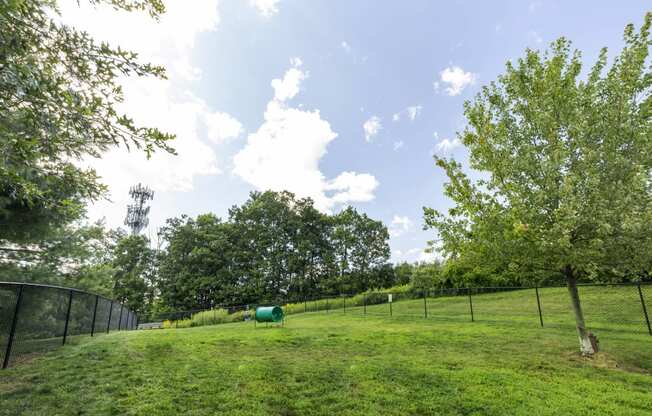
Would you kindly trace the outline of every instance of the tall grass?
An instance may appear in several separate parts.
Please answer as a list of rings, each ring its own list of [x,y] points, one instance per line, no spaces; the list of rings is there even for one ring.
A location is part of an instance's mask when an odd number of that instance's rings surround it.
[[[188,319],[165,321],[163,323],[163,328],[184,328],[227,323],[243,321],[244,319],[244,311],[237,311],[233,313],[229,313],[227,309],[213,309],[195,313]]]
[[[338,309],[343,309],[345,304],[348,307],[360,307],[364,305],[372,305],[386,302],[388,293],[403,298],[412,297],[413,291],[410,285],[404,285],[385,289],[369,291],[352,296],[338,296],[321,299],[311,300],[303,302],[290,303],[282,305],[284,314],[288,315],[307,312],[311,312]],[[231,313],[225,309],[213,309],[195,313],[188,319],[165,321],[163,324],[164,328],[183,328],[243,321],[245,316],[244,311],[238,311]],[[250,313],[251,319],[255,318],[253,308]]]

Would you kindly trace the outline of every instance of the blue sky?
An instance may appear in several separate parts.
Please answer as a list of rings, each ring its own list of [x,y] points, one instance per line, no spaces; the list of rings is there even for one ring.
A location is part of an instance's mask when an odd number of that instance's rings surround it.
[[[111,200],[96,204],[90,211],[91,218],[104,218],[112,226],[121,224],[128,185],[141,181],[157,190],[151,213],[152,230],[170,216],[213,212],[224,218],[230,205],[243,203],[252,189],[288,189],[302,196],[313,196],[323,211],[336,212],[348,203],[389,225],[394,261],[428,258],[422,251],[435,234],[421,230],[423,205],[444,209],[450,205],[441,192],[445,178],[432,162],[433,151],[464,161],[465,153],[455,136],[464,126],[463,103],[503,72],[506,60],[522,57],[525,47],[540,49],[562,35],[572,40],[583,53],[585,65],[590,66],[602,46],[608,46],[612,55],[620,48],[623,28],[628,23],[640,24],[649,3],[641,1],[531,1],[453,1],[216,0],[168,1],[169,12],[158,24],[142,16],[129,16],[106,9],[79,8],[69,0],[62,7],[62,20],[87,30],[96,37],[139,51],[143,57],[168,67],[168,81],[125,80],[126,101],[123,109],[137,120],[178,134],[179,157],[160,155],[146,164],[139,155],[114,150],[102,160],[89,160],[111,187]]]

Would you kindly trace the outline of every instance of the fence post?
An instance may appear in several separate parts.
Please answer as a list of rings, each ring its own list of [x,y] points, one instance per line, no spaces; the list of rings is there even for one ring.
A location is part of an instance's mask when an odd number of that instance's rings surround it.
[[[122,330],[121,329],[121,323],[123,311],[124,305],[121,303],[120,313],[118,321],[118,331]]]
[[[426,318],[428,317],[427,308],[427,290],[424,290],[423,294],[424,308],[424,318]]]
[[[467,288],[469,301],[470,311],[471,317],[471,321],[474,322],[474,316],[472,300],[471,288]]]
[[[69,322],[70,317],[73,292],[71,289],[69,292],[68,307],[67,305],[66,319],[63,336],[62,345],[65,345],[67,337]]]
[[[110,326],[111,322],[113,305],[113,300],[111,300],[110,304],[110,308],[108,318],[108,320],[106,332],[108,334],[110,330]]]
[[[535,286],[535,290],[537,302],[538,311],[540,320],[540,324],[542,328],[544,326],[542,317],[542,313],[541,309],[539,292],[538,290],[538,286],[539,285]]]
[[[392,313],[392,302],[389,302],[390,318],[393,314]]]
[[[98,304],[99,297],[97,294],[95,297],[95,302],[92,320],[91,333],[91,337],[95,336],[94,335],[94,329],[95,325],[97,308]]]
[[[646,322],[649,334],[652,335],[652,329],[646,306],[641,288],[640,281],[637,285],[639,295],[642,307],[643,312]]]
[[[24,285],[20,285],[16,302],[9,336],[6,349],[2,368],[4,369],[8,367],[9,361],[18,319],[18,317],[22,300]]]

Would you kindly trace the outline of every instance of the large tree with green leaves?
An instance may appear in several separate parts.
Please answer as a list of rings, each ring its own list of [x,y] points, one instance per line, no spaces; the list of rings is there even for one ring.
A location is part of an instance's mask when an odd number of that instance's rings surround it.
[[[105,190],[94,170],[81,168],[78,162],[84,158],[99,157],[110,148],[121,145],[141,149],[149,155],[157,148],[172,151],[167,142],[174,137],[156,129],[136,125],[130,117],[117,111],[117,107],[124,97],[118,78],[125,76],[165,76],[163,68],[139,61],[136,54],[108,44],[96,42],[86,33],[60,23],[55,17],[57,4],[55,0],[0,0],[0,239],[17,243],[30,242],[41,237],[55,227],[83,217],[85,204],[102,196]],[[88,0],[94,4],[105,3],[122,10],[146,10],[154,19],[165,11],[161,0]]]
[[[114,248],[111,265],[113,269],[113,294],[114,298],[124,304],[131,310],[137,313],[147,313],[154,299],[156,284],[155,251],[150,248],[149,240],[145,237],[140,235],[126,235],[118,240]]]
[[[385,279],[378,273],[388,262],[390,257],[389,238],[389,233],[386,226],[380,221],[370,218],[364,213],[360,214],[352,207],[348,207],[333,217],[334,227],[331,239],[333,246],[337,271],[339,278],[340,290],[356,292],[376,287],[382,287]]]
[[[114,248],[118,240],[125,235],[121,232],[107,229],[101,222],[87,225],[68,224],[50,231],[46,237],[33,242],[28,248],[16,247],[0,250],[0,280],[22,282],[46,283],[83,289],[106,296],[112,296],[113,292],[114,271],[112,264]]]
[[[595,350],[585,324],[577,286],[578,280],[649,276],[652,242],[652,73],[649,60],[652,14],[648,13],[639,31],[628,25],[624,33],[624,48],[609,66],[606,49],[602,50],[597,61],[587,73],[583,74],[580,52],[572,50],[570,42],[562,38],[553,43],[547,52],[529,50],[516,64],[508,63],[505,74],[484,88],[474,101],[464,104],[468,126],[459,136],[468,150],[470,167],[481,172],[482,179],[473,182],[463,171],[462,164],[439,157],[435,161],[450,177],[444,192],[456,203],[447,216],[431,209],[425,209],[425,218],[428,225],[438,230],[442,250],[454,261],[458,259],[496,269],[507,267],[533,279],[556,274],[566,280],[576,321],[582,354],[592,354]]]
[[[158,287],[162,304],[172,309],[192,309],[207,308],[222,304],[239,304],[246,289],[239,283],[237,270],[240,270],[247,259],[247,254],[237,251],[237,243],[241,237],[235,233],[233,225],[222,221],[212,214],[203,214],[194,219],[186,216],[170,219],[161,230],[161,237],[166,243],[165,249],[160,253],[158,263]]]

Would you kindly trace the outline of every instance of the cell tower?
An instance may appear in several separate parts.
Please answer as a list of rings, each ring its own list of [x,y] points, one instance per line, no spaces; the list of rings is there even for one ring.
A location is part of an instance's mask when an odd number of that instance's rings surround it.
[[[153,200],[154,193],[152,189],[139,183],[137,185],[130,187],[129,194],[134,202],[134,203],[127,206],[127,213],[124,224],[130,228],[133,236],[139,234],[143,228],[147,226],[149,222],[148,217],[150,207],[146,205],[146,201]]]

